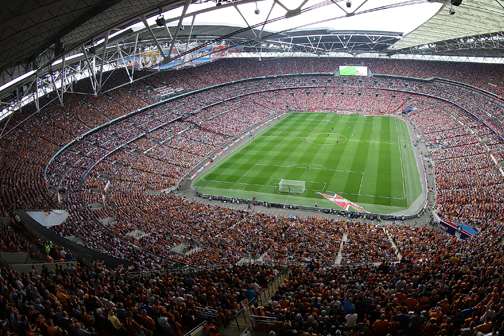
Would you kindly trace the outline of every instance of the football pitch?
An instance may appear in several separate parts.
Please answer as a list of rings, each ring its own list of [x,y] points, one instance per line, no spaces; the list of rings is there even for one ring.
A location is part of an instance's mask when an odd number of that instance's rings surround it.
[[[304,206],[342,209],[340,205],[323,197],[336,195],[355,204],[347,209],[356,211],[360,207],[369,212],[387,214],[407,209],[421,195],[422,187],[407,125],[398,118],[385,116],[339,115],[334,113],[291,113],[258,134],[249,142],[245,144],[220,161],[197,179],[193,185],[200,194],[230,197],[250,200],[254,198],[261,201]],[[304,193],[279,192],[279,183],[281,179],[301,181],[304,185]]]

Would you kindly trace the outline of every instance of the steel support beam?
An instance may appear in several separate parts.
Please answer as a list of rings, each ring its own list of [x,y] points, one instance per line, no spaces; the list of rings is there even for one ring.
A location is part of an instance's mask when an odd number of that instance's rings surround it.
[[[65,54],[63,54],[62,57],[62,64],[60,76],[61,76],[61,80],[62,96],[62,101],[63,99],[63,95],[66,91],[66,67],[65,60],[66,62]]]
[[[196,17],[196,15],[193,15],[192,18],[191,23],[190,32],[187,39],[186,46],[186,51],[188,48],[189,44],[192,37],[193,30],[194,24]]]
[[[132,55],[135,57],[137,56],[137,51],[138,43],[139,33],[136,33],[135,38],[134,46]],[[136,64],[134,64],[133,65],[131,74],[133,78],[134,77],[135,67],[136,69]],[[136,59],[135,62],[136,63]]]
[[[105,37],[104,45],[100,67],[99,74],[98,87],[98,91],[101,91],[102,85],[103,74],[103,70],[105,62],[107,50],[108,43],[110,31],[107,31]]]
[[[133,78],[128,69],[127,63],[126,62],[124,58],[121,50],[119,46],[119,42],[118,44],[117,42],[116,47],[120,57],[123,64],[123,66],[128,76],[130,83],[134,82],[133,81]]]
[[[178,36],[180,29],[180,28],[182,25],[183,20],[186,14],[188,8],[191,2],[191,0],[186,0],[184,4],[183,10],[178,22],[174,37],[173,38],[169,48],[167,58],[166,56],[167,62],[171,61],[171,56],[173,47]]]
[[[236,4],[234,7],[235,9],[239,14],[247,26],[254,36],[256,40],[259,40],[257,33],[255,31],[250,25],[243,14],[240,10]]]
[[[173,43],[172,42],[174,39],[172,34],[168,26],[165,24],[164,26],[167,32],[170,39],[169,38],[169,43]],[[178,48],[175,43],[174,47],[178,54],[179,53],[180,55],[180,52]]]
[[[55,77],[54,72],[51,65],[49,65],[49,73],[52,85],[53,85],[53,89],[56,93],[61,107],[62,105],[63,107],[63,100],[62,93],[60,93],[58,88],[56,84],[56,80]]]
[[[88,69],[89,73],[89,78],[91,85],[93,89],[94,95],[97,95],[98,91],[97,92],[97,87],[96,72],[94,68],[94,61],[92,65],[92,63],[90,59],[87,51],[85,47],[83,46],[82,45],[82,49]]]
[[[39,88],[38,71],[35,75],[35,83],[34,100],[37,112],[40,111],[39,98]]]
[[[161,56],[164,58],[166,57],[164,53],[162,48],[153,32],[146,19],[145,16],[142,16],[142,20],[145,26],[148,30],[153,39],[154,40],[159,51]]]
[[[262,38],[262,35],[267,22],[268,22],[269,19],[274,7],[276,3],[276,1],[273,1],[273,2],[268,13],[263,25],[262,25],[261,29],[259,33],[259,38]]]

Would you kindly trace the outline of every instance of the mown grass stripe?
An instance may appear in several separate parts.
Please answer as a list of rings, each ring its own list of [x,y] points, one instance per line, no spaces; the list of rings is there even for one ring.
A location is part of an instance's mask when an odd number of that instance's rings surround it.
[[[390,146],[390,174],[391,178],[390,185],[390,194],[396,198],[400,198],[402,200],[395,200],[392,205],[401,205],[405,206],[407,201],[406,198],[406,187],[404,179],[404,159],[402,153],[402,148],[406,143],[402,137],[398,125],[403,122],[395,118],[391,120],[391,135],[390,133],[391,141],[395,144]]]
[[[363,171],[367,161],[367,157],[369,149],[369,144],[365,141],[360,141],[352,154],[353,154],[350,167],[350,171],[358,173],[359,174],[352,174],[348,176],[344,189],[343,196],[353,201],[359,201],[359,191],[361,185],[361,181],[363,177]],[[362,140],[367,140],[371,135],[373,128],[374,120],[371,118],[365,118],[361,132],[358,138]]]
[[[382,141],[379,147],[379,151],[378,152],[379,156],[377,168],[377,180],[374,200],[373,204],[392,205],[392,201],[389,197],[390,193],[391,180],[390,171],[391,162],[390,157],[390,134],[391,130],[390,123],[390,118],[378,118],[381,125],[380,140]]]

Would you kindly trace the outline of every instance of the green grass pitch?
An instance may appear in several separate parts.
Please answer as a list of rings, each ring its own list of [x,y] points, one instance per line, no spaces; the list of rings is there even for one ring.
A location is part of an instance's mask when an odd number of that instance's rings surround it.
[[[194,186],[201,194],[249,199],[254,197],[258,200],[287,204],[333,208],[339,207],[319,196],[318,192],[326,192],[335,193],[362,206],[369,212],[382,213],[393,213],[408,208],[420,195],[422,189],[415,157],[411,144],[409,131],[406,124],[398,118],[386,116],[341,115],[333,113],[291,113],[259,134],[249,142],[223,159],[195,181]],[[278,183],[282,179],[305,181],[306,189],[301,195],[278,192]]]

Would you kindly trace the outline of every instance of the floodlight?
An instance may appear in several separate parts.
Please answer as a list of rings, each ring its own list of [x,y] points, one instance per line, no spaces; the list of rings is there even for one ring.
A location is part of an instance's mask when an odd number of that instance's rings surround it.
[[[156,18],[156,22],[157,26],[161,26],[159,27],[165,26],[166,21],[165,20],[164,16],[160,15],[160,16]]]

